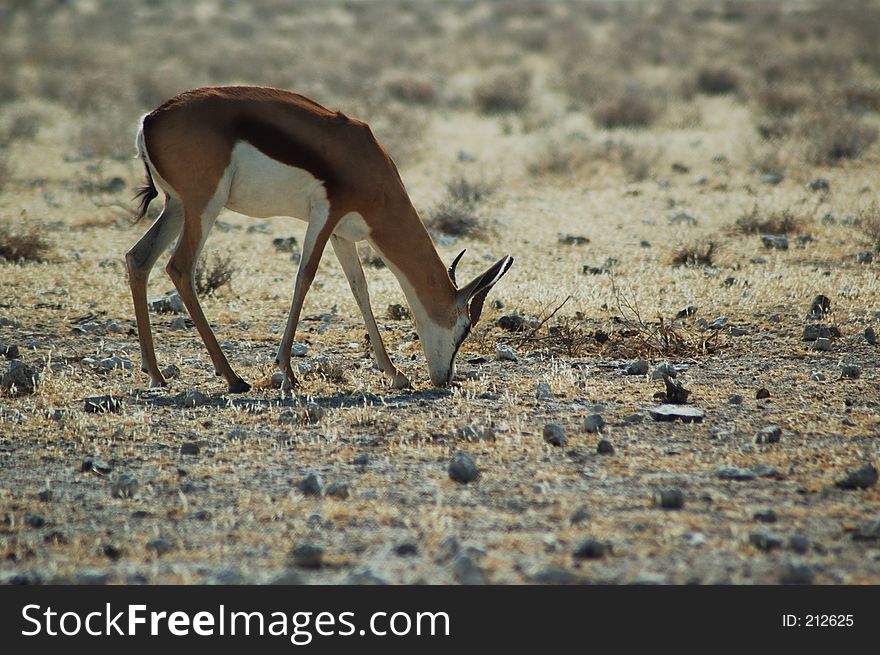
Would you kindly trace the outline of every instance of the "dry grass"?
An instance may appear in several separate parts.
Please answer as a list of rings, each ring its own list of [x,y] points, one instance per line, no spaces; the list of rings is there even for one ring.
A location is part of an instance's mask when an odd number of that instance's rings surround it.
[[[795,215],[793,211],[788,209],[764,211],[756,204],[749,213],[742,216],[737,219],[734,226],[734,231],[743,234],[790,234],[802,231],[806,223],[804,219]]]
[[[22,229],[8,225],[0,224],[0,259],[11,262],[34,261],[44,261],[52,248],[37,226],[32,226]]]
[[[703,267],[712,266],[714,262],[714,258],[717,252],[717,244],[713,241],[698,241],[693,243],[680,246],[673,253],[670,259],[670,264],[674,267],[687,267],[698,266]]]
[[[866,207],[861,209],[858,214],[858,228],[867,239],[874,251],[880,253],[880,205],[875,201]]]
[[[195,274],[196,291],[199,295],[206,296],[214,294],[217,290],[230,283],[237,269],[234,258],[231,254],[222,255],[214,253],[202,255],[196,267]]]

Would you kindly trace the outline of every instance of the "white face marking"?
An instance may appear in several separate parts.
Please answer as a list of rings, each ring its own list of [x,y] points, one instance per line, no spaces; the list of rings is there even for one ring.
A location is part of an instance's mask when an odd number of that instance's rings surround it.
[[[232,171],[231,183],[226,206],[233,211],[253,217],[290,216],[304,220],[309,220],[311,208],[316,200],[327,200],[326,190],[322,182],[305,170],[282,163],[266,155],[250,144],[242,141],[237,143],[233,149],[228,170]]]
[[[342,217],[336,227],[333,233],[347,240],[357,242],[368,238],[370,232],[369,227],[361,214],[354,212],[350,212]]]

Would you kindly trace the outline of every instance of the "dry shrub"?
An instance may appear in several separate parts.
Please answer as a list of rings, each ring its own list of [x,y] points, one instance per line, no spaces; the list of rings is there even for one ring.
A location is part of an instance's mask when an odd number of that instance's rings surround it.
[[[810,102],[810,92],[806,87],[799,85],[778,83],[776,84],[769,84],[760,88],[755,94],[755,98],[760,108],[770,117],[787,117],[795,115]]]
[[[21,261],[45,261],[45,257],[50,249],[50,245],[39,232],[37,227],[31,226],[21,231],[8,225],[0,225],[0,259],[16,262]]]
[[[685,267],[698,266],[707,267],[713,265],[713,259],[717,249],[717,244],[711,240],[707,242],[698,242],[681,246],[674,252],[670,262],[672,266],[676,267],[687,266]]]
[[[874,251],[880,252],[880,205],[875,201],[867,207],[860,210],[858,216],[858,225],[859,229],[868,240]]]
[[[195,280],[196,290],[199,295],[211,295],[220,288],[230,283],[236,269],[231,255],[221,255],[215,254],[211,256],[206,255],[199,259],[195,272]]]
[[[805,221],[797,216],[791,211],[787,209],[781,210],[774,210],[766,213],[761,211],[756,204],[750,212],[737,219],[734,225],[734,231],[741,234],[788,234],[800,232],[803,228]]]
[[[486,114],[514,113],[523,111],[529,104],[530,98],[531,75],[527,71],[515,70],[513,71],[504,71],[496,73],[474,90],[474,101],[480,111]]]
[[[435,103],[437,99],[437,91],[434,85],[429,81],[425,79],[413,76],[402,76],[390,79],[384,85],[386,91],[390,96],[396,100],[406,104],[423,105],[427,106]]]
[[[806,119],[801,128],[802,137],[806,140],[806,157],[809,162],[819,165],[834,164],[841,160],[858,159],[874,144],[878,137],[878,129],[859,117],[843,112],[837,112],[830,109],[816,112]]]
[[[459,237],[468,236],[476,238],[481,238],[485,236],[486,232],[479,219],[474,212],[474,208],[465,203],[450,201],[446,201],[434,210],[430,218],[426,221],[426,225],[430,230],[451,236]]]
[[[875,82],[871,83],[859,82],[855,81],[845,86],[842,90],[843,100],[849,110],[856,113],[871,112],[880,112],[880,84]]]
[[[702,68],[697,72],[696,79],[696,85],[698,90],[702,93],[710,95],[721,95],[733,93],[739,89],[740,83],[740,79],[738,73],[729,67],[723,66],[707,66]]]
[[[543,144],[537,154],[527,165],[527,170],[530,175],[536,176],[551,175],[549,176],[569,175],[575,172],[587,159],[584,143],[570,141],[562,142],[552,140]]]
[[[481,178],[468,178],[463,175],[459,175],[446,183],[447,194],[449,199],[454,202],[474,206],[488,197],[497,189],[497,182],[490,182]]]
[[[591,116],[596,124],[607,129],[622,128],[643,128],[652,125],[662,113],[664,108],[663,104],[657,97],[656,93],[642,86],[630,86],[606,96],[595,104],[590,112]]]

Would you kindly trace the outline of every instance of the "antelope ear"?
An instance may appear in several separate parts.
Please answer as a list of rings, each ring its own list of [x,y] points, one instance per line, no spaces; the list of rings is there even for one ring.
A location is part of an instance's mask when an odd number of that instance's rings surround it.
[[[514,261],[512,257],[506,256],[494,264],[485,272],[477,277],[461,289],[460,293],[468,304],[468,308],[471,324],[475,324],[479,320],[487,294],[498,281],[509,269]]]

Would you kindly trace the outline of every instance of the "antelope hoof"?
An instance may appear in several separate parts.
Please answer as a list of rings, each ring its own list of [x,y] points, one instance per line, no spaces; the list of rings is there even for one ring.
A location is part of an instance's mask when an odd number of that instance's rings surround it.
[[[251,385],[246,382],[240,378],[234,381],[229,383],[228,388],[228,393],[246,393],[251,389]]]
[[[296,378],[291,372],[285,372],[284,375],[281,387],[281,390],[285,392],[289,392],[293,390],[299,386],[298,380]]]
[[[396,371],[393,375],[392,385],[394,389],[402,389],[409,388],[412,386],[410,381],[402,372]]]
[[[161,374],[159,374],[156,376],[151,375],[150,388],[156,388],[167,387],[167,382]]]

